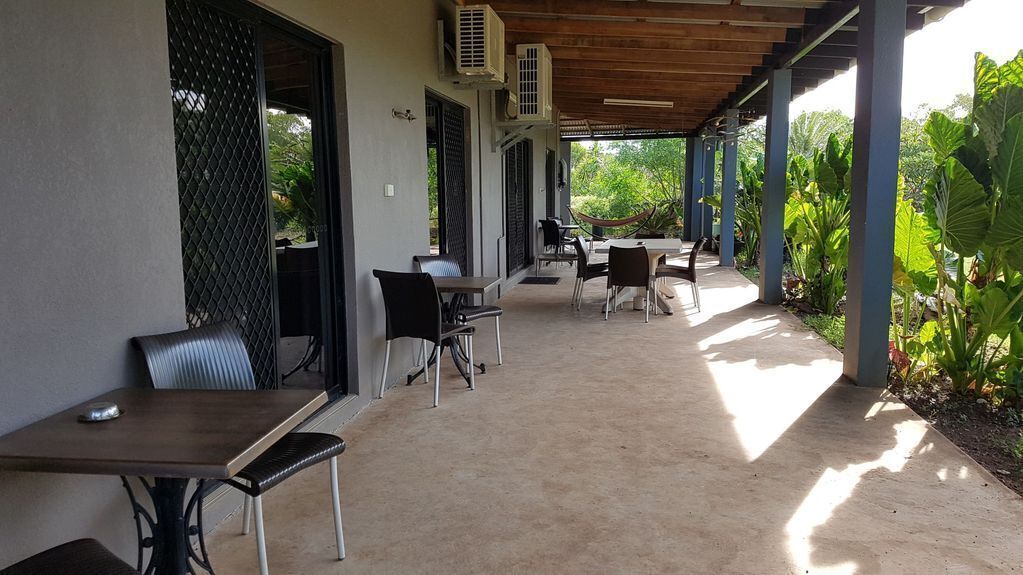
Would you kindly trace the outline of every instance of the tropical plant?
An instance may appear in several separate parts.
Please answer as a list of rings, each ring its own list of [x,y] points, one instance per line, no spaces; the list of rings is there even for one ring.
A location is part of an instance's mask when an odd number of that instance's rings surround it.
[[[1000,66],[982,54],[976,56],[973,109],[964,121],[957,121],[940,112],[932,113],[925,127],[937,166],[924,189],[927,222],[935,231],[935,245],[930,248],[936,271],[936,305],[935,336],[927,341],[938,364],[948,375],[956,392],[1019,394],[1023,370],[1023,332],[1019,326],[1023,316],[1023,249],[1023,51],[1016,58]],[[948,253],[953,258],[952,270],[945,265]]]
[[[315,239],[315,231],[319,221],[319,214],[313,168],[313,164],[310,160],[298,163],[288,164],[277,169],[271,183],[272,187],[272,197],[275,208],[275,213],[286,219],[284,225],[293,222],[305,232],[306,239],[310,241]]]
[[[850,217],[849,196],[851,175],[852,145],[851,138],[842,143],[836,135],[832,134],[823,150],[817,149],[810,160],[798,155],[791,159],[788,174],[788,198],[785,209],[785,240],[796,278],[790,286],[790,296],[803,301],[815,310],[830,314],[836,313],[845,292],[845,277],[848,266],[849,226]]]
[[[736,193],[735,220],[737,241],[736,257],[740,268],[756,266],[759,250],[759,241],[761,233],[761,221],[762,195],[764,172],[764,162],[762,154],[749,161],[744,159],[739,162],[739,183]],[[719,193],[700,200],[718,210],[723,206]]]
[[[841,141],[845,141],[852,136],[853,120],[838,110],[804,112],[790,122],[788,146],[790,155],[799,155],[811,160],[818,151],[824,148],[833,135]]]

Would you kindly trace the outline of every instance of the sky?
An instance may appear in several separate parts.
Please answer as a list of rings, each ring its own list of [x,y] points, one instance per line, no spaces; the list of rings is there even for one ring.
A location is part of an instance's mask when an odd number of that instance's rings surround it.
[[[970,0],[964,7],[954,10],[941,21],[930,24],[906,38],[905,48],[902,109],[904,116],[912,115],[922,103],[932,107],[942,107],[950,104],[955,95],[961,93],[972,93],[974,53],[980,50],[999,63],[1009,59],[1023,48],[1023,37],[1020,33],[1020,24],[1023,20],[1023,0]],[[791,118],[805,111],[838,109],[849,116],[854,116],[855,84],[855,67],[848,72],[795,99],[790,108]]]

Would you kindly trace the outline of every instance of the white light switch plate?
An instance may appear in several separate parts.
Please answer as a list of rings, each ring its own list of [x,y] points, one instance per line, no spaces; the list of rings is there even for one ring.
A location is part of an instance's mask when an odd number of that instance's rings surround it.
[[[394,184],[384,184],[384,197],[393,197],[395,194],[395,188]]]

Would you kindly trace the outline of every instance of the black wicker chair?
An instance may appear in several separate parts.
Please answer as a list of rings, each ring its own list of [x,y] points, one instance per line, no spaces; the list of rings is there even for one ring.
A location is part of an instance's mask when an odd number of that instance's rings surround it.
[[[243,341],[233,327],[226,323],[218,323],[184,331],[133,338],[132,342],[143,355],[153,387],[160,389],[254,390],[256,386],[249,357]],[[334,434],[294,432],[286,435],[238,473],[236,477],[224,482],[245,493],[243,533],[248,533],[251,507],[255,507],[258,558],[262,575],[268,573],[261,496],[270,489],[289,477],[313,465],[329,460],[332,499],[339,561],[345,557],[338,488],[337,457],[346,450],[346,443]]]
[[[384,300],[386,321],[386,351],[378,398],[382,397],[386,381],[392,340],[407,337],[433,342],[437,364],[434,386],[434,407],[439,405],[440,377],[440,364],[444,345],[450,345],[452,339],[461,336],[465,336],[469,363],[470,389],[474,389],[474,370],[471,366],[473,359],[472,337],[476,329],[470,325],[444,323],[440,298],[430,273],[408,273],[373,270],[373,275],[379,280]],[[428,370],[429,364],[423,347],[424,373]]]
[[[498,365],[502,365],[503,361],[501,341],[500,319],[503,314],[503,309],[496,305],[490,305],[468,306],[464,305],[459,308],[458,322],[468,323],[493,316],[495,323],[497,354]],[[413,260],[421,272],[427,273],[434,277],[459,277],[463,275],[460,267],[454,259],[447,255],[438,255],[436,256],[414,256]]]
[[[645,321],[649,323],[649,316],[651,304],[651,287],[650,262],[646,248],[642,246],[626,248],[611,246],[609,252],[608,265],[609,263],[605,315],[605,321],[608,317],[608,312],[617,307],[612,296],[616,288],[623,287],[637,287],[645,289]]]
[[[698,311],[701,311],[701,303],[697,280],[696,263],[699,253],[707,242],[707,238],[700,238],[696,243],[689,255],[688,266],[666,265],[659,265],[656,270],[656,279],[669,278],[682,279],[690,282],[695,303]]]
[[[573,295],[572,303],[577,310],[581,308],[582,296],[584,284],[588,280],[608,276],[608,262],[589,264],[588,253],[584,241],[581,236],[577,236],[574,240],[577,262],[577,268],[575,288]]]
[[[0,570],[0,575],[138,575],[139,572],[121,560],[94,539],[79,539],[58,546],[42,552],[4,569]]]

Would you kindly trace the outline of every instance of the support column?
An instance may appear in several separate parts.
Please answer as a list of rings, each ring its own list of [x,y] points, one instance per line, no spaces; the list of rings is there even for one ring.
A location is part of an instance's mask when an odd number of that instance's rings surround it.
[[[555,209],[565,223],[573,223],[568,208],[571,203],[571,173],[572,167],[571,142],[565,141],[559,143],[559,152],[560,160],[564,160],[566,168],[564,176],[564,185],[560,191],[560,205]]]
[[[699,236],[702,224],[702,206],[697,202],[702,196],[703,148],[700,139],[695,137],[687,137],[686,142],[685,191],[683,228],[683,239],[694,242]]]
[[[726,122],[723,140],[722,186],[721,197],[722,201],[721,216],[721,237],[719,251],[719,266],[734,267],[734,242],[737,176],[737,152],[739,121],[737,109],[728,109],[726,113]]]
[[[715,193],[716,159],[717,140],[715,132],[709,132],[705,137],[703,141],[704,164],[703,183],[703,197],[711,196]],[[700,203],[702,226],[697,236],[713,239],[713,216],[714,208],[708,204]]]
[[[860,385],[884,387],[887,381],[891,286],[894,242],[894,225],[901,115],[902,74],[907,1],[903,0],[862,0],[858,23],[857,77],[851,196],[850,244],[846,314],[846,325],[843,375]]]
[[[789,122],[789,106],[791,98],[791,83],[792,73],[790,69],[777,69],[770,73],[768,83],[768,109],[766,127],[765,171],[764,180],[759,263],[759,300],[768,304],[780,304],[783,298],[782,279],[784,244],[784,208],[786,200],[786,177]]]

